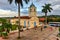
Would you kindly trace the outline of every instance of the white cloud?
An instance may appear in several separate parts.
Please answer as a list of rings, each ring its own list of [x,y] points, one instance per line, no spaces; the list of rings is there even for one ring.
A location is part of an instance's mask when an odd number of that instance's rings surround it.
[[[8,10],[17,11],[17,7],[14,3],[14,2],[11,4],[9,4],[8,0],[0,0],[0,9]]]
[[[14,11],[6,10],[4,10],[0,9],[0,17],[11,17],[18,16],[18,13]],[[22,17],[23,16],[28,16],[28,14],[24,13],[20,13]]]
[[[3,17],[10,16],[16,16],[17,14],[17,7],[14,3],[14,2],[10,5],[7,0],[0,0],[0,17],[1,17],[5,16]],[[34,3],[37,8],[38,9],[36,10],[41,12],[37,14],[40,15],[40,16],[45,14],[41,13],[42,5],[44,5],[46,3],[51,3],[52,5],[53,11],[47,15],[55,14],[53,15],[60,15],[60,0],[38,0],[36,3],[36,0],[32,0],[35,2],[32,3]],[[29,11],[27,9],[28,7],[32,2],[31,0],[30,3],[27,5],[24,4],[24,8],[21,8],[21,11],[24,12]],[[29,15],[26,13],[21,13],[21,16],[25,15]],[[39,3],[38,4],[38,2],[39,2]]]
[[[17,13],[13,11],[8,10],[4,10],[0,9],[0,17],[10,17],[17,16]]]
[[[54,5],[53,8],[55,10],[60,10],[60,5]]]

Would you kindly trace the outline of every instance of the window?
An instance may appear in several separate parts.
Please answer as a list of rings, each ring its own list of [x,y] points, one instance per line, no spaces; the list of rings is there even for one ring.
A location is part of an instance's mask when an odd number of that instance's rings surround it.
[[[24,21],[24,27],[22,28],[26,28],[26,21]]]
[[[30,22],[28,20],[28,27],[30,27]]]
[[[36,22],[34,22],[34,27],[36,27]]]

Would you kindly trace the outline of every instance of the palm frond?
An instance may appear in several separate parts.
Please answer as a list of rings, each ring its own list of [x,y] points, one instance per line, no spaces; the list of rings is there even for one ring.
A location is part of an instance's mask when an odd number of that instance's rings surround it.
[[[42,9],[43,14],[44,13],[47,13],[47,9]]]
[[[15,1],[16,6],[18,4],[20,4],[23,8],[23,1],[25,1],[25,2],[27,5],[30,0],[16,0]],[[13,0],[8,0],[10,4],[11,4]]]
[[[15,4],[17,5],[17,1],[15,0]]]
[[[31,0],[24,0],[26,4],[29,4],[27,3]]]
[[[51,12],[50,8],[48,11]]]
[[[46,4],[49,6],[51,6],[51,4]]]
[[[22,0],[15,0],[16,5],[17,3],[21,3]]]
[[[20,3],[21,5],[23,8],[23,4],[22,0],[21,1]]]
[[[44,9],[42,9],[42,12],[44,12]]]
[[[14,0],[9,0],[7,1],[11,4],[13,1]]]
[[[41,6],[44,8],[46,6]]]
[[[51,7],[49,8],[52,10],[53,10]]]
[[[51,10],[53,10],[50,6],[52,5],[50,4],[44,4],[46,5],[41,7],[43,7],[42,12],[47,13],[47,12],[51,12]]]
[[[23,8],[23,1],[21,0],[15,0],[15,4],[20,4]]]

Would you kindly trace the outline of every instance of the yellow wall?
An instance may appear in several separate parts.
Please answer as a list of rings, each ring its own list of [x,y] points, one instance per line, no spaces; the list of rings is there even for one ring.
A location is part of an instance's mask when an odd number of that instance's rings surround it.
[[[26,21],[26,27],[28,27],[30,25],[29,29],[30,28],[34,28],[34,22],[36,22],[37,27],[39,24],[39,19],[37,17],[33,17],[30,19],[21,19],[20,22],[21,24],[19,25],[24,26],[24,21]],[[17,23],[15,22],[19,20],[18,19],[10,19],[10,23],[13,25]],[[29,20],[29,24],[28,26],[28,22]]]

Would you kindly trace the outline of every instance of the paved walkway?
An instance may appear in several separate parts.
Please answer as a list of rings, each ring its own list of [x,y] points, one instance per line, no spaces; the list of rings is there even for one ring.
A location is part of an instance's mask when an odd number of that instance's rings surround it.
[[[56,40],[58,31],[58,28],[54,28],[54,26],[52,29],[48,27],[49,28],[43,29],[43,30],[42,32],[40,27],[38,28],[35,30],[36,29],[32,29],[21,32],[21,36],[20,34],[21,38],[20,40]],[[5,39],[8,40],[18,40],[16,39],[18,35],[18,33],[13,33],[15,34],[9,35],[9,39]]]
[[[0,39],[0,40],[4,40],[1,36]]]

